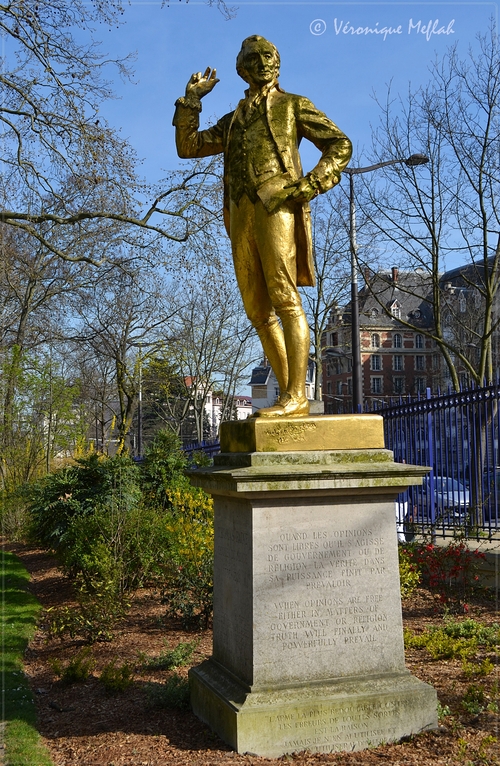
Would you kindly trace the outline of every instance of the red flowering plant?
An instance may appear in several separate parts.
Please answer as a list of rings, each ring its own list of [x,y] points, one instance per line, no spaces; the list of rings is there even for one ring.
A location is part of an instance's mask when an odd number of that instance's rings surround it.
[[[437,595],[440,602],[448,607],[455,606],[466,612],[468,611],[467,601],[482,588],[479,582],[479,573],[482,563],[485,559],[485,554],[476,550],[470,550],[465,541],[462,539],[450,541],[445,547],[431,543],[413,543],[405,546],[405,551],[420,574],[422,584],[427,587]]]

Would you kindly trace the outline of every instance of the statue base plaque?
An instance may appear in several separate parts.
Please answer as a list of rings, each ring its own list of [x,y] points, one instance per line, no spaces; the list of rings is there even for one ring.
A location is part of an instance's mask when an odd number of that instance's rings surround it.
[[[190,479],[213,495],[215,510],[214,634],[213,657],[190,671],[193,711],[239,753],[249,752],[269,758],[297,751],[327,752],[361,749],[437,726],[437,698],[433,688],[411,676],[405,669],[394,500],[409,484],[420,483],[428,469],[394,463],[390,452],[380,447],[381,417],[377,428],[370,424],[370,436],[350,449],[311,449],[307,451],[230,452],[217,456],[214,468],[194,471]],[[231,422],[231,440],[239,439]]]

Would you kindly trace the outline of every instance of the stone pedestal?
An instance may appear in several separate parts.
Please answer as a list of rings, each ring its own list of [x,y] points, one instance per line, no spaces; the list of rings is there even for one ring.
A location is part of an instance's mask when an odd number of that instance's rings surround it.
[[[420,483],[427,469],[394,463],[391,453],[383,448],[382,418],[375,416],[329,416],[280,422],[255,420],[221,425],[221,447],[241,450],[218,455],[215,467],[194,472],[191,480],[213,495],[215,508],[214,629],[213,657],[190,672],[193,711],[237,751],[269,757],[306,749],[317,752],[360,749],[436,726],[436,695],[433,688],[413,678],[405,668],[403,643],[394,498],[410,484]],[[318,438],[326,448],[318,449]]]

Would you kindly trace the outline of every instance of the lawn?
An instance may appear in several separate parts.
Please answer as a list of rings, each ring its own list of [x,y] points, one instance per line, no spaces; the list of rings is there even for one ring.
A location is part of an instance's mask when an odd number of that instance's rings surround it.
[[[2,628],[2,719],[5,724],[4,732],[6,757],[9,766],[47,766],[52,763],[47,751],[43,746],[36,727],[37,715],[28,679],[23,669],[23,656],[29,641],[33,637],[41,607],[38,601],[28,590],[29,574],[19,559],[9,552],[2,551],[1,562],[2,604]]]

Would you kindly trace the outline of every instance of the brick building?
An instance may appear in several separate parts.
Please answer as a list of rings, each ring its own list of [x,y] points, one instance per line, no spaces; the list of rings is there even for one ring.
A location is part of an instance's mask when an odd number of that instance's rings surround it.
[[[441,358],[433,341],[426,337],[425,332],[433,328],[432,304],[426,300],[431,288],[429,276],[423,271],[403,272],[394,267],[391,271],[381,271],[365,275],[368,282],[359,292],[360,335],[363,399],[369,404],[385,402],[401,395],[423,393],[427,387],[436,388],[440,384]],[[351,306],[334,308],[324,336],[323,371],[323,396],[326,413],[352,412]],[[412,325],[411,330],[404,322]]]

